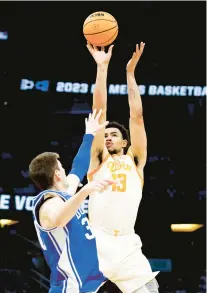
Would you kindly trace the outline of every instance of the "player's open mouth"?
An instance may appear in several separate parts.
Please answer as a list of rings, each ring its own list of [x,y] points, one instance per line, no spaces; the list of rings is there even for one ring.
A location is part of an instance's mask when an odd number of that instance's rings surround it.
[[[106,143],[106,147],[108,148],[112,146],[112,143]]]

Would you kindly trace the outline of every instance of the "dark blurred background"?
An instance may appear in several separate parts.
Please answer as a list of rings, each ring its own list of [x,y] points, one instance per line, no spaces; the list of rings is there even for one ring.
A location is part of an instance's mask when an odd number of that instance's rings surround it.
[[[31,198],[38,192],[28,177],[28,166],[31,159],[42,151],[55,151],[59,153],[64,166],[69,170],[84,133],[84,119],[91,109],[92,97],[91,88],[95,81],[96,65],[86,48],[86,42],[82,33],[82,25],[88,15],[96,11],[105,11],[110,13],[117,19],[119,26],[119,34],[116,40],[108,76],[108,120],[117,120],[128,127],[129,112],[127,96],[123,89],[126,84],[125,67],[134,50],[136,43],[146,42],[145,50],[136,71],[137,84],[141,85],[145,122],[148,140],[148,160],[145,169],[145,183],[135,229],[142,239],[144,253],[150,261],[153,269],[162,271],[157,277],[161,293],[206,293],[206,232],[205,218],[206,208],[206,141],[205,137],[206,119],[206,2],[119,2],[0,2],[0,136],[0,218],[19,222],[7,226],[5,221],[0,221],[0,293],[44,293],[48,291],[49,270],[43,259],[37,240],[31,217]],[[173,232],[170,225],[180,223],[192,223],[204,225],[194,232]],[[113,293],[119,292],[115,286],[109,282],[98,292]],[[84,206],[87,212],[87,200]]]

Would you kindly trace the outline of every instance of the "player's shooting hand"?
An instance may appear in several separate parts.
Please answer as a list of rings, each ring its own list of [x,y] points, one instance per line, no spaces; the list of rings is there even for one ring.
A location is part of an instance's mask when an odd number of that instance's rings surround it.
[[[99,65],[104,65],[102,64],[108,65],[110,61],[112,54],[112,52],[114,45],[112,45],[109,47],[108,52],[105,52],[105,48],[103,47],[102,46],[100,51],[96,46],[92,46],[90,43],[86,43],[88,44],[86,45],[90,53],[94,59],[98,66]]]
[[[128,73],[131,72],[133,73],[135,70],[137,64],[143,52],[145,45],[145,43],[141,42],[140,46],[140,50],[139,47],[138,43],[136,46],[136,50],[133,54],[132,57],[128,63],[126,69]]]
[[[101,115],[102,111],[102,110],[99,111],[97,115],[96,114],[96,109],[92,112],[94,113],[90,113],[88,119],[87,118],[85,119],[86,131],[85,133],[87,134],[91,134],[95,135],[97,132],[98,131],[106,126],[109,122],[110,121],[107,121],[102,124],[99,123],[99,119]]]

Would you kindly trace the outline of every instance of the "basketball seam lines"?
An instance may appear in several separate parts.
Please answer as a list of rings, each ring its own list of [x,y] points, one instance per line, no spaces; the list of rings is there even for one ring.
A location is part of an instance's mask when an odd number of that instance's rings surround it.
[[[117,24],[116,26],[111,28],[104,31],[93,33],[83,34],[86,35],[91,35],[98,34],[108,31],[117,27]]]
[[[112,21],[113,20],[103,19],[95,19],[97,20],[92,20],[83,25],[84,28],[87,24],[88,24],[92,22],[101,20],[113,22],[116,22],[116,20]]]
[[[114,37],[118,30],[119,29],[117,29],[114,35],[109,39],[103,43],[99,43],[99,45],[95,44],[94,45],[96,46],[103,45],[109,41]]]

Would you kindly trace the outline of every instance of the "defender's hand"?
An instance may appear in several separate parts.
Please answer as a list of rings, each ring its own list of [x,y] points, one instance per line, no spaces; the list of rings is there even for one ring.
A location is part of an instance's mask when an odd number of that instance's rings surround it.
[[[112,180],[96,180],[91,182],[90,182],[86,184],[83,188],[85,190],[86,190],[88,194],[90,194],[96,192],[102,192],[106,189],[111,185],[116,183],[116,181]]]
[[[102,108],[96,116],[96,109],[92,112],[94,113],[90,113],[88,119],[86,117],[85,120],[86,129],[85,133],[87,134],[91,134],[95,135],[97,132],[99,130],[105,127],[109,122],[109,121],[104,122],[103,124],[99,124],[99,119],[101,115],[102,111]]]

